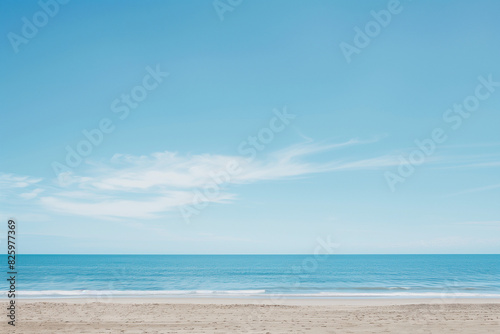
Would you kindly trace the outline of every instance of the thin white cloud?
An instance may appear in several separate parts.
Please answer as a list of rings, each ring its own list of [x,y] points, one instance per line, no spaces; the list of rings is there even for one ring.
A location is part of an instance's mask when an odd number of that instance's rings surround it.
[[[387,167],[398,163],[395,158],[389,161],[386,157],[350,162],[309,163],[302,160],[306,156],[360,143],[354,140],[340,144],[321,145],[315,144],[300,144],[291,146],[285,149],[273,152],[260,159],[250,160],[240,156],[230,156],[203,154],[182,156],[172,152],[160,152],[145,156],[139,156],[116,154],[111,160],[111,164],[97,166],[91,174],[84,177],[70,174],[66,175],[66,185],[76,185],[79,190],[119,191],[132,192],[145,192],[178,189],[190,189],[202,187],[213,181],[214,178],[220,178],[223,183],[237,184],[277,179],[335,170]],[[236,164],[242,172],[232,174],[228,178],[227,165]]]
[[[93,163],[79,175],[66,172],[64,187],[43,186],[41,180],[25,176],[16,176],[9,174],[0,174],[0,182],[7,182],[12,187],[26,187],[36,185],[36,189],[24,191],[19,195],[23,198],[37,201],[47,210],[64,214],[113,219],[131,218],[144,219],[157,218],[180,207],[192,204],[195,198],[201,206],[209,202],[218,203],[226,203],[236,200],[236,195],[230,192],[229,185],[288,179],[308,176],[313,174],[340,171],[372,170],[398,166],[401,162],[398,154],[378,156],[361,159],[348,157],[345,151],[336,152],[351,146],[371,143],[377,140],[364,141],[354,139],[334,144],[308,142],[292,145],[280,150],[269,152],[260,152],[254,160],[238,155],[218,155],[210,154],[184,155],[167,151],[138,156],[116,153],[108,163]],[[216,183],[221,187],[211,196],[197,196],[200,191]],[[238,173],[228,173],[229,165],[237,165]],[[435,157],[431,163],[441,163],[442,159]]]
[[[468,189],[458,192],[447,195],[444,197],[450,197],[473,193],[482,192],[486,191],[500,188],[500,184],[494,184],[496,185],[491,185],[480,187],[479,187]]]
[[[26,188],[43,180],[40,178],[34,178],[27,176],[22,176],[9,173],[0,173],[0,187],[3,189],[22,188]]]
[[[251,159],[239,156],[203,154],[197,155],[181,155],[168,151],[139,156],[119,154],[114,155],[109,164],[95,164],[83,175],[66,174],[65,189],[47,191],[40,199],[40,203],[47,209],[61,213],[104,218],[141,218],[145,219],[156,218],[167,212],[179,207],[192,204],[199,190],[216,182],[225,190],[219,190],[212,196],[199,196],[198,203],[203,205],[207,202],[226,203],[235,200],[236,195],[229,192],[225,186],[232,184],[243,184],[297,177],[332,171],[366,169],[373,169],[396,165],[400,162],[394,157],[383,157],[360,160],[337,159],[324,162],[307,162],[306,157],[368,142],[354,139],[341,143],[331,144],[301,143]],[[227,172],[230,164],[237,165],[238,173]]]
[[[36,188],[30,192],[22,193],[19,195],[21,198],[29,200],[30,199],[36,198],[38,195],[44,191],[44,189],[40,188]]]
[[[62,197],[57,195],[50,197],[45,197],[41,198],[41,203],[46,207],[54,211],[62,213],[100,218],[140,218],[145,219],[158,218],[160,213],[165,213],[179,206],[189,203],[192,198],[191,192],[172,192],[168,194],[151,196],[147,199],[128,199],[118,194],[111,196],[106,200],[94,201],[87,200],[85,201]],[[222,195],[218,198],[213,200],[213,202],[222,202],[232,199],[232,195]]]
[[[443,162],[442,166],[438,166],[434,168],[441,169],[456,169],[479,168],[483,168],[500,167],[500,156],[497,152],[492,154],[483,154],[461,155],[449,155],[444,158],[446,158]]]

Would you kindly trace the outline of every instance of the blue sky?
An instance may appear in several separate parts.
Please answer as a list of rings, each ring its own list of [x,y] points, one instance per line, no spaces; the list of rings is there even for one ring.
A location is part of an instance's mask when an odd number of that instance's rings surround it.
[[[3,1],[0,5],[3,45],[0,57],[3,66],[0,176],[2,221],[15,216],[19,225],[19,251],[26,253],[312,253],[319,238],[329,237],[339,244],[338,253],[497,253],[500,249],[500,212],[497,205],[500,193],[500,90],[498,1],[402,1],[398,4],[384,1],[244,1],[233,7],[223,0],[217,9],[210,1],[106,1],[94,2],[74,1],[46,7],[53,15],[36,14],[44,9],[35,1]],[[357,31],[376,26],[367,45],[356,46]],[[390,14],[389,22],[373,24],[373,12]],[[341,47],[343,42],[359,50],[346,58]],[[68,147],[79,155],[70,167],[66,161]],[[94,134],[94,144],[89,143],[82,130]],[[28,30],[35,19],[39,25],[36,32]],[[429,144],[421,150],[414,141]],[[224,175],[214,182],[214,174]]]

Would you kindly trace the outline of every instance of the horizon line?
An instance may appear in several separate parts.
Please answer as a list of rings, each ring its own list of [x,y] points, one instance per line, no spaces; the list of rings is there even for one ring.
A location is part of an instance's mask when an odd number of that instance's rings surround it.
[[[246,255],[251,256],[294,256],[299,255],[304,256],[313,255],[311,256],[319,255],[323,256],[328,255],[328,256],[333,255],[339,256],[346,255],[417,255],[500,255],[500,253],[351,253],[339,254],[335,253],[331,254],[298,253],[261,253],[263,254],[255,253],[234,253],[229,254],[221,253],[199,254],[194,254],[182,253],[178,254],[144,253],[94,253],[96,254],[88,253],[56,253],[34,254],[33,253],[27,254],[23,254],[17,253],[16,256],[21,255],[81,255],[118,256],[122,255],[125,256],[146,256],[150,255],[155,256],[242,256]]]

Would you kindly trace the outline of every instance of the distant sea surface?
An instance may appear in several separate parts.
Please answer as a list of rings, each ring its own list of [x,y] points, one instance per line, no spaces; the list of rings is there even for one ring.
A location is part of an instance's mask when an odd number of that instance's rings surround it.
[[[17,255],[17,296],[21,298],[65,298],[84,297],[95,298],[130,297],[226,297],[301,298],[500,298],[500,255],[321,255],[316,257],[312,255]],[[2,288],[1,299],[6,298],[6,289]],[[5,258],[3,273],[8,272]]]

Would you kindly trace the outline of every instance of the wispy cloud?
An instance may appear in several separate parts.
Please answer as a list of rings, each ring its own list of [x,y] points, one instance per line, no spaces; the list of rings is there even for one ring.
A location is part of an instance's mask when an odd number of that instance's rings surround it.
[[[34,178],[27,176],[22,176],[9,173],[0,173],[0,187],[3,189],[22,188],[26,188],[43,180],[40,178]]]
[[[26,200],[32,200],[41,205],[42,209],[63,214],[84,216],[97,218],[120,219],[129,218],[146,219],[157,218],[179,207],[191,204],[197,190],[211,183],[216,179],[222,190],[214,196],[200,198],[201,202],[228,203],[234,201],[237,197],[228,186],[236,184],[246,184],[267,181],[290,179],[308,176],[319,173],[362,170],[373,170],[400,165],[399,154],[385,155],[361,158],[350,157],[347,149],[352,146],[370,144],[379,139],[369,140],[352,139],[338,143],[315,143],[310,140],[278,150],[260,154],[256,159],[250,159],[237,155],[216,155],[212,154],[184,155],[167,151],[138,156],[125,154],[116,154],[106,163],[90,162],[80,175],[72,173],[65,173],[66,181],[64,187],[56,187],[48,180],[9,174],[0,174],[0,184],[12,189],[16,188],[23,189],[17,195]],[[239,173],[229,175],[225,172],[229,164],[235,164],[241,169]],[[442,159],[436,158],[435,163],[443,163]]]
[[[196,155],[183,155],[168,151],[139,156],[121,154],[117,154],[107,163],[92,163],[83,175],[66,174],[66,186],[60,189],[54,188],[47,189],[39,199],[39,203],[48,210],[68,214],[110,219],[131,218],[149,219],[156,218],[178,207],[192,203],[196,190],[212,182],[216,178],[224,186],[301,177],[317,173],[364,169],[374,169],[396,165],[398,161],[396,157],[384,156],[359,160],[342,158],[332,158],[332,151],[372,142],[353,139],[342,143],[324,144],[309,142],[292,145],[283,149],[263,154],[257,159],[250,159],[240,156],[204,154]],[[217,203],[227,203],[236,200],[236,194],[231,193],[226,186],[220,193],[209,198],[204,197],[200,200]],[[228,164],[238,164],[241,172],[230,176],[224,173]],[[323,153],[330,158],[325,162],[311,162],[309,158]],[[35,190],[22,196],[26,198],[35,198],[42,190]]]
[[[450,155],[446,156],[446,159],[442,165],[435,167],[441,169],[464,169],[485,168],[500,167],[500,156],[498,153],[488,154]]]
[[[159,213],[170,211],[173,208],[188,203],[192,195],[188,192],[173,192],[153,193],[145,198],[128,198],[129,194],[118,193],[114,194],[110,194],[104,199],[99,200],[91,199],[86,200],[64,197],[57,193],[49,197],[41,197],[40,203],[50,210],[62,213],[101,218],[140,218],[144,219],[157,218]],[[213,202],[224,202],[224,200],[232,199],[231,195],[227,196],[221,196]]]
[[[491,185],[479,187],[468,189],[458,192],[447,195],[444,197],[450,197],[457,196],[465,194],[481,192],[487,191],[500,188],[500,184],[494,184],[496,185]]]
[[[43,180],[40,178],[34,178],[34,177],[18,175],[10,173],[0,173],[0,189],[3,189],[0,193],[0,199],[12,201],[16,197],[26,200],[32,199],[38,196],[43,190],[39,185]],[[37,190],[32,188],[37,187]]]
[[[41,193],[45,190],[41,188],[37,188],[29,192],[21,193],[19,196],[24,199],[31,199],[35,198]]]

